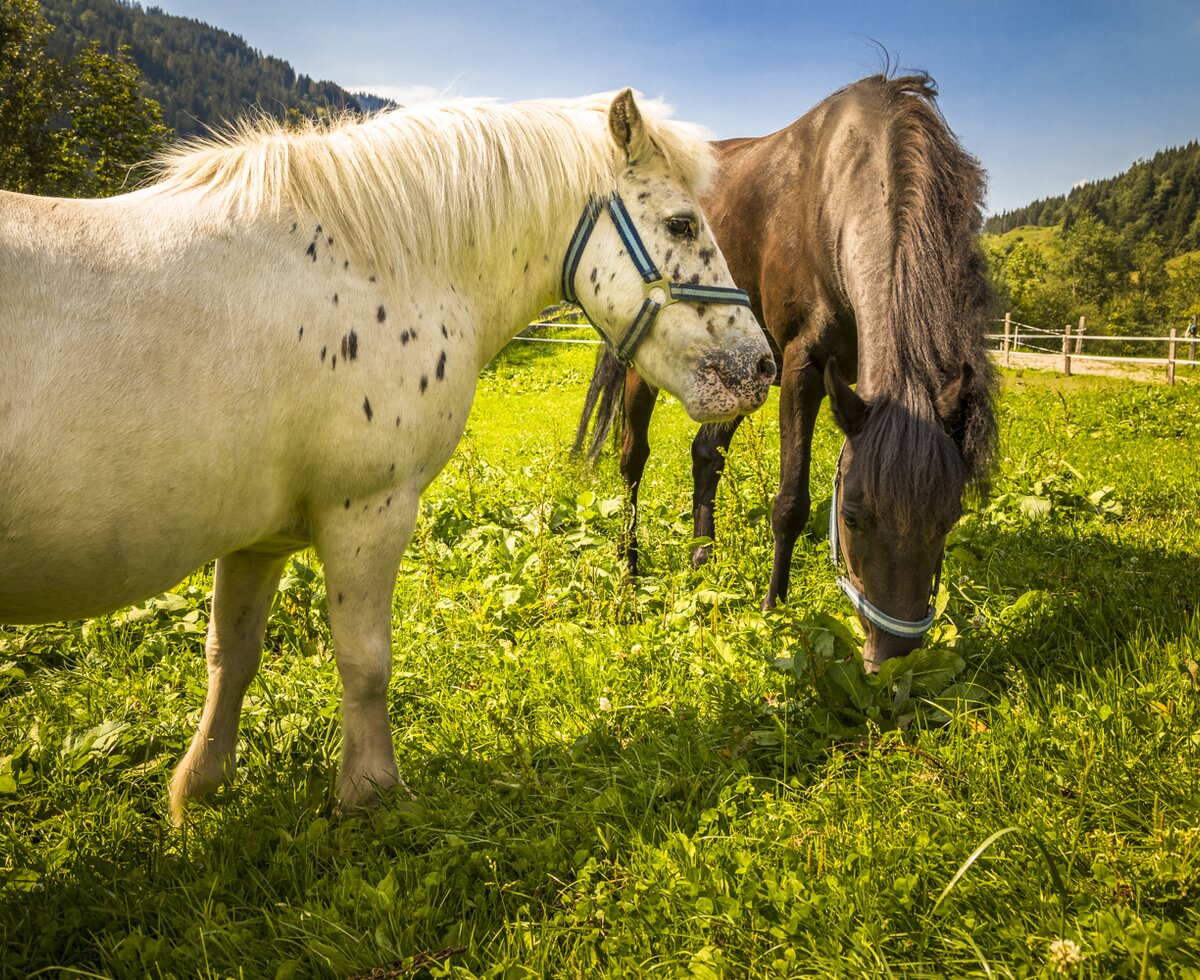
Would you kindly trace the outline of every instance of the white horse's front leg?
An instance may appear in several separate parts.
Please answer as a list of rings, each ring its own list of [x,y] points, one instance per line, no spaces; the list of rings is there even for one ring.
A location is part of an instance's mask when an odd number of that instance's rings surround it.
[[[324,565],[336,662],[343,687],[343,746],[337,793],[343,806],[355,807],[374,804],[382,792],[400,783],[387,707],[387,689],[391,674],[391,608],[399,562],[415,526],[418,496],[396,493],[352,501],[340,510],[322,516],[316,531],[316,547]]]
[[[236,761],[236,742],[243,697],[259,666],[266,622],[286,556],[238,551],[216,561],[212,607],[205,651],[208,669],[208,688],[200,723],[189,748],[174,772],[170,787],[170,809],[173,823],[181,823],[186,802],[215,790],[232,774]]]

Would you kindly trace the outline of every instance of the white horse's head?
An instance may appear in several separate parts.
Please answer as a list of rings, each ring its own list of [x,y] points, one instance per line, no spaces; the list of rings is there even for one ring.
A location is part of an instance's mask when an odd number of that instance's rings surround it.
[[[693,181],[666,157],[647,128],[632,92],[627,89],[616,96],[609,109],[608,124],[618,157],[617,193],[609,201],[593,202],[592,214],[584,220],[569,253],[564,293],[577,301],[623,359],[630,360],[646,380],[678,397],[691,418],[698,422],[727,420],[756,410],[765,402],[776,366],[763,332],[749,308],[749,299],[734,286],[730,272],[699,206]]]

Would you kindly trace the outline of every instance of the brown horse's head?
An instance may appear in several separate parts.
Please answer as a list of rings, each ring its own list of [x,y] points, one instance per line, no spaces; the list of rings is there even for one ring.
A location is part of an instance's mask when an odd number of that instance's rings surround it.
[[[962,452],[962,420],[972,394],[972,367],[964,363],[961,374],[933,397],[908,403],[892,399],[864,400],[846,382],[832,359],[825,368],[825,383],[836,423],[847,438],[837,465],[830,534],[833,561],[845,570],[838,583],[853,603],[868,634],[863,654],[868,670],[919,647],[930,624],[947,534],[961,515],[961,503],[970,473]]]

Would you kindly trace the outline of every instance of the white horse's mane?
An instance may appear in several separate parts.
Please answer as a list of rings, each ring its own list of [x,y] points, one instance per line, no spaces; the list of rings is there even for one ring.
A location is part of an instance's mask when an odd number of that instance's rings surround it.
[[[550,100],[504,104],[479,100],[457,100],[388,111],[363,119],[351,115],[293,130],[270,118],[246,119],[223,134],[174,147],[159,158],[152,193],[201,192],[231,213],[243,217],[290,212],[319,223],[354,263],[366,263],[384,276],[417,262],[445,263],[487,243],[506,250],[519,243],[505,240],[505,231],[561,218],[561,209],[587,195],[611,193],[623,160],[608,132],[607,115],[613,94],[600,94],[570,101]],[[670,109],[658,100],[638,99],[647,132],[674,172],[698,193],[710,177],[713,158],[701,127],[668,119]],[[491,257],[476,250],[475,260]]]

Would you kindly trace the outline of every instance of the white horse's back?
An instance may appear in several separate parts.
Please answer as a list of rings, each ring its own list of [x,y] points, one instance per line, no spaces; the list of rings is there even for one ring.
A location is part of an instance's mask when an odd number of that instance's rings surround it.
[[[194,568],[230,550],[276,542],[290,549],[308,543],[304,506],[322,488],[309,467],[342,420],[352,430],[363,418],[361,394],[345,390],[364,378],[359,356],[373,341],[360,325],[354,358],[337,378],[334,365],[350,321],[376,323],[378,304],[343,279],[331,286],[332,262],[314,263],[305,250],[315,236],[276,222],[236,223],[189,199],[142,193],[100,202],[58,201],[7,195],[0,222],[0,291],[7,299],[0,311],[0,342],[6,374],[0,412],[0,621],[17,622],[93,615],[167,589]],[[325,337],[326,358],[312,344]]]

